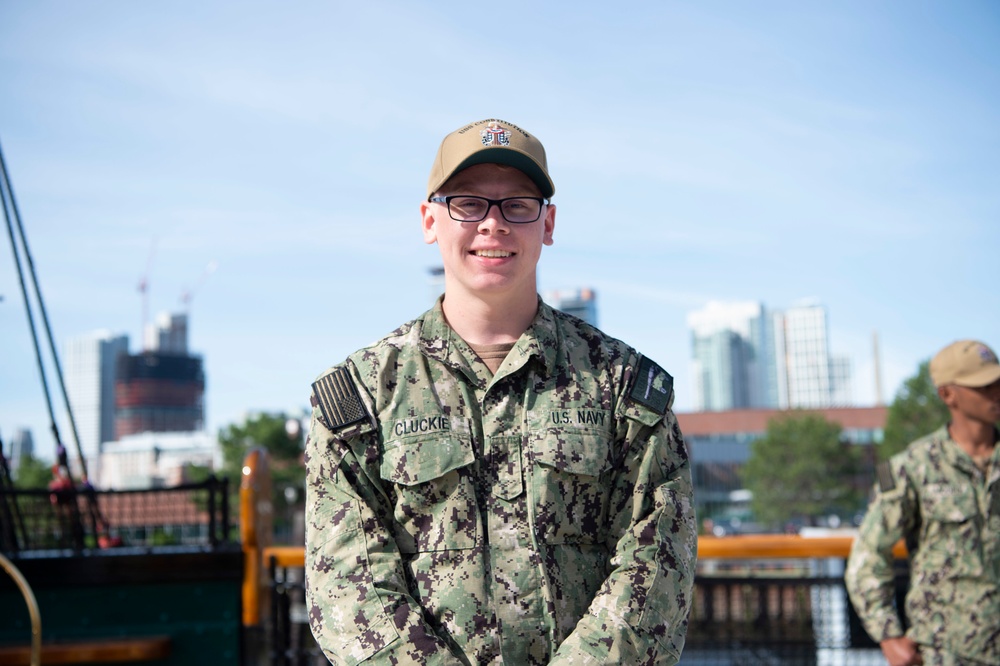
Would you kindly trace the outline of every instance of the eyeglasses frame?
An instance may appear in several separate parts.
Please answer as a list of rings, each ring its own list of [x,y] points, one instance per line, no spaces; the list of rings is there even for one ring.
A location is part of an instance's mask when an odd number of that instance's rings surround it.
[[[432,196],[428,198],[428,202],[444,204],[452,219],[461,223],[478,223],[487,218],[493,206],[497,207],[503,219],[510,224],[530,224],[538,221],[542,216],[542,207],[550,204],[550,200],[544,197],[522,196],[508,197],[497,200],[475,195],[456,194],[444,196]],[[462,220],[455,217],[450,209],[450,201],[456,198],[472,198],[486,201],[488,205],[482,217],[474,220]],[[538,201],[540,205],[538,215],[534,219],[527,221],[512,221],[507,218],[502,206],[505,201],[523,199]]]

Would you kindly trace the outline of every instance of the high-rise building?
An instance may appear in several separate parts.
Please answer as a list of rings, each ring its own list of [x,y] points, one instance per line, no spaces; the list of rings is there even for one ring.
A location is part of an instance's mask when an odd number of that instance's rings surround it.
[[[10,454],[8,460],[9,467],[12,477],[16,479],[18,476],[18,470],[23,458],[34,456],[34,451],[33,438],[30,430],[26,428],[20,428],[15,433],[11,441]]]
[[[147,330],[147,350],[137,355],[129,355],[122,358],[117,369],[115,385],[115,413],[117,438],[148,432],[190,432],[202,430],[204,422],[204,399],[205,380],[202,357],[187,354],[187,316],[182,314],[161,315],[152,331]]]
[[[150,351],[158,351],[164,353],[183,355],[187,354],[188,319],[186,314],[180,313],[171,314],[164,312],[159,314],[155,322],[147,325],[144,334],[144,349]]]
[[[807,301],[787,309],[776,317],[776,328],[780,328],[783,345],[779,349],[779,376],[784,385],[786,401],[781,407],[796,408],[820,408],[851,404],[850,377],[850,364],[848,358],[831,356],[829,349],[828,322],[825,307],[817,303]]]
[[[593,326],[597,326],[597,315],[596,292],[588,287],[570,290],[554,290],[546,293],[544,300],[557,309],[580,318]]]
[[[783,314],[785,375],[788,393],[788,406],[794,408],[823,407],[830,405],[830,371],[826,313],[825,308],[817,304],[809,303],[786,309]]]
[[[831,406],[836,407],[853,405],[853,393],[851,389],[851,368],[850,359],[845,356],[831,356],[830,363],[831,393]]]
[[[807,302],[780,312],[768,312],[760,302],[710,303],[704,309],[688,314],[687,323],[692,332],[692,358],[694,406],[697,411],[716,411],[742,409],[824,408],[851,405],[850,364],[845,357],[831,357],[829,351],[826,310],[822,305]]]
[[[759,302],[722,303],[713,301],[701,310],[688,314],[687,322],[692,334],[693,369],[695,408],[700,411],[715,411],[745,408],[777,407],[777,382],[775,365],[773,336],[765,307]]]
[[[114,386],[117,361],[128,354],[128,337],[124,335],[114,335],[107,331],[97,331],[92,333],[70,339],[65,347],[64,370],[67,392],[80,442],[80,447],[89,469],[95,466],[90,463],[99,459],[101,443],[115,439],[115,409]],[[93,478],[96,471],[91,470]]]

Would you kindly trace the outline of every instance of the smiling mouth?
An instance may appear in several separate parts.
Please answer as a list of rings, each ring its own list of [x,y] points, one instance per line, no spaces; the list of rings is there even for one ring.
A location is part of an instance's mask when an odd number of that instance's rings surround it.
[[[489,258],[504,258],[514,256],[513,252],[502,250],[475,250],[471,252],[475,256]]]

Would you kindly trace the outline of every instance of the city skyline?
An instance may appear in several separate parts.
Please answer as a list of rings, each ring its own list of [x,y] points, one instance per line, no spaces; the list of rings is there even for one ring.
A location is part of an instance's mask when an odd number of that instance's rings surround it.
[[[155,431],[132,432],[120,437],[91,441],[90,430],[109,431],[105,423],[95,426],[91,421],[107,421],[108,370],[113,387],[116,374],[109,362],[110,355],[122,352],[128,358],[163,352],[174,355],[188,356],[187,314],[162,311],[143,330],[144,342],[133,356],[127,335],[115,335],[106,329],[99,329],[68,339],[63,366],[83,449],[88,458],[88,467],[95,465],[90,456],[100,452],[99,444],[124,442],[133,449],[144,436],[150,442],[156,435]],[[810,299],[801,299],[785,310],[770,310],[758,301],[731,303],[711,301],[701,310],[687,313],[687,325],[692,331],[738,333],[749,338],[760,334],[759,324],[751,322],[756,317],[781,323],[787,311],[804,311],[823,306]],[[691,409],[678,411],[684,413],[749,409],[767,410],[804,408],[869,407],[877,405],[831,399],[810,404],[792,404],[786,382],[771,397],[726,404],[723,408],[707,406],[699,400],[697,378],[691,392],[694,402]],[[555,307],[580,317],[596,326],[598,317],[597,294],[587,286],[549,291],[541,296]],[[96,406],[80,401],[81,394],[93,402],[94,389],[88,385],[96,382],[100,396]],[[830,368],[838,362],[850,364],[850,358],[830,354]],[[294,416],[304,411],[304,407],[299,410],[291,409],[263,410]],[[64,444],[70,448],[71,460],[77,454],[72,448],[71,433],[63,433]],[[431,288],[437,284],[439,271],[431,271]],[[698,360],[691,356],[692,375],[696,377]],[[193,434],[195,432],[166,430],[167,435]],[[203,360],[199,354],[191,356],[200,366]],[[216,434],[210,427],[203,431],[212,436]],[[259,410],[247,409],[247,416]],[[110,397],[113,407],[114,393]]]
[[[676,378],[678,412],[693,408],[686,313],[711,300],[789,303],[809,296],[827,304],[836,351],[852,358],[856,404],[875,403],[873,333],[880,338],[883,402],[935,352],[957,338],[975,338],[1000,346],[1000,297],[986,278],[1000,234],[1000,47],[1000,7],[985,1],[930,6],[724,2],[709,6],[645,2],[621,9],[587,1],[574,8],[506,3],[488,30],[459,3],[385,3],[373,6],[304,1],[291,8],[255,2],[54,3],[0,3],[0,140],[60,351],[70,337],[105,328],[139,342],[148,312],[179,311],[190,314],[189,347],[206,360],[205,419],[211,433],[253,411],[294,412],[308,406],[309,384],[325,369],[430,307],[427,268],[441,264],[437,248],[421,243],[418,210],[433,155],[444,134],[474,119],[504,117],[536,134],[546,146],[558,213],[552,246],[544,249],[538,273],[539,293],[587,285],[600,295],[600,328],[652,358]],[[48,420],[15,270],[10,259],[0,262],[0,432],[6,443],[20,427],[31,427],[38,455],[53,456]]]
[[[825,305],[808,299],[780,309],[769,308],[761,301],[724,302],[712,300],[702,308],[688,313],[686,320],[691,333],[691,355],[692,391],[695,411],[720,411],[736,409],[809,409],[859,405],[853,400],[851,362],[849,357],[834,353],[829,334],[829,321]],[[880,370],[876,364],[873,380],[877,384]]]

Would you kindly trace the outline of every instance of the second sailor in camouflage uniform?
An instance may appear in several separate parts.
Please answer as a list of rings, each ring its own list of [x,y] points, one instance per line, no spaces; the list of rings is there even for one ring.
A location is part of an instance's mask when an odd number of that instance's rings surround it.
[[[931,361],[931,374],[953,416],[950,424],[915,442],[880,466],[875,498],[869,507],[848,562],[846,580],[850,596],[868,633],[880,643],[889,664],[1000,664],[1000,449],[995,444],[998,436],[994,424],[1000,417],[1000,365],[990,349],[977,341],[961,341],[946,348]],[[902,538],[907,544],[910,560],[910,581],[905,610],[910,626],[905,635],[894,601],[894,572],[892,548]]]
[[[440,664],[676,664],[680,657],[690,608],[696,544],[689,459],[672,410],[672,377],[626,344],[541,302],[534,290],[533,261],[526,282],[511,289],[530,316],[496,361],[484,363],[483,344],[469,343],[458,332],[463,316],[448,309],[520,276],[504,262],[490,262],[499,252],[474,252],[473,269],[464,274],[441,241],[446,273],[446,294],[433,309],[322,375],[314,385],[314,409],[307,453],[307,597],[312,631],[333,663]],[[552,195],[540,143],[508,122],[484,121],[473,126],[487,147],[498,133],[516,134],[517,155],[468,149],[478,167],[463,156],[430,191],[457,189],[490,197],[521,196],[527,186]],[[500,258],[531,255],[531,247],[511,237],[530,233],[515,208],[496,210],[469,242],[474,245],[499,233]],[[479,181],[443,184],[464,168],[500,188],[480,191]],[[541,172],[524,163],[523,153],[531,155]],[[447,138],[438,159],[449,161]],[[544,219],[550,238],[554,211]],[[501,170],[496,164],[512,164],[519,170]]]

